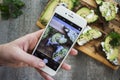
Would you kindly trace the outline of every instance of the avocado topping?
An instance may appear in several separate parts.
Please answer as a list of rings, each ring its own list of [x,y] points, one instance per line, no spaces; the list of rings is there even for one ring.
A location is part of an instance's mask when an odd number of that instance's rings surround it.
[[[102,4],[103,0],[95,0],[98,5]]]
[[[77,11],[77,14],[86,19],[88,23],[92,23],[96,21],[98,19],[98,15],[95,14],[94,10],[90,10],[89,8],[85,7],[82,8]]]
[[[111,32],[105,39],[105,41],[101,43],[103,48],[103,51],[106,53],[107,59],[116,65],[118,65],[118,63],[119,63],[117,59],[119,56],[118,57],[119,53],[120,39],[120,34],[119,34],[115,32]]]
[[[54,52],[52,57],[53,59],[54,60],[58,62],[59,61],[63,58],[64,58],[68,51],[69,50],[62,46],[57,46],[56,51]]]
[[[45,10],[42,14],[40,18],[40,20],[42,24],[46,25],[47,23],[50,19],[53,13],[54,9],[57,5],[59,2],[59,0],[51,0]]]
[[[70,0],[51,0],[48,5],[45,9],[40,18],[40,22],[44,25],[47,25],[48,22],[52,16],[52,15],[54,11],[55,7],[61,3],[66,4],[69,10],[70,9],[71,10],[72,9],[74,5],[72,1]]]
[[[117,13],[117,9],[118,9],[116,5],[114,3],[110,2],[103,2],[101,6],[100,5],[99,9],[102,15],[105,19],[107,21],[109,21],[115,19]]]
[[[91,27],[87,26],[87,30],[84,30],[83,32],[79,37],[77,41],[77,42],[80,46],[83,45],[91,40],[99,38],[102,34],[99,30],[90,28]],[[86,28],[85,27],[85,29],[86,29]]]

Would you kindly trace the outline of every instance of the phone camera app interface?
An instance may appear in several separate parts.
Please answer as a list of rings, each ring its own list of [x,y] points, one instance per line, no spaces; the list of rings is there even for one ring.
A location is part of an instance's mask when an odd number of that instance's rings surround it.
[[[74,42],[78,36],[81,30],[81,28],[68,20],[59,15],[55,13],[55,14],[51,20],[50,23],[47,28],[43,35],[43,37],[42,37],[40,42],[34,54],[36,56],[42,59],[43,59],[43,60],[46,64],[49,67],[56,71],[62,61],[68,52]]]

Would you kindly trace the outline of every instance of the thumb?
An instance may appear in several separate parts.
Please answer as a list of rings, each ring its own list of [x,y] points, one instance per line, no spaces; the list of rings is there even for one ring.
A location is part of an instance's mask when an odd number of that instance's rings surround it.
[[[39,69],[44,67],[45,65],[45,63],[40,59],[34,56],[27,53],[22,50],[20,50],[19,53],[19,55],[17,55],[19,60],[26,63],[27,64],[31,66]]]

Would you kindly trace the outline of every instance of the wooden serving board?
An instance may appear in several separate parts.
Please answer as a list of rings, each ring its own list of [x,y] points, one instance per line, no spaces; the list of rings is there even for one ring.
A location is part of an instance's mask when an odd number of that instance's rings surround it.
[[[109,62],[103,55],[103,54],[106,54],[101,51],[103,50],[97,49],[100,48],[100,42],[103,41],[104,38],[107,33],[111,31],[109,30],[113,30],[113,29],[118,32],[120,33],[119,30],[120,32],[120,22],[118,22],[114,20],[112,21],[111,21],[109,25],[105,27],[106,26],[101,27],[98,23],[98,25],[95,24],[91,25],[95,27],[93,28],[97,28],[105,35],[101,37],[103,38],[101,38],[94,40],[91,41],[83,46],[80,46],[76,44],[74,47],[75,48],[80,51],[94,59],[104,64],[114,70],[116,70],[120,67],[118,66],[116,66]],[[37,26],[41,28],[45,28],[45,27],[40,21],[39,19],[36,23]],[[87,3],[86,0],[82,0],[80,1],[84,1],[83,4],[87,4],[91,5],[91,4]],[[96,7],[96,5],[95,7],[93,3],[92,6],[92,8]],[[95,0],[90,0],[92,2]],[[104,29],[105,30],[102,29],[103,27]],[[88,0],[87,1],[90,2]],[[102,53],[103,53],[102,55],[101,53]]]
[[[113,70],[117,70],[119,67],[120,66],[116,66],[112,64],[107,60],[105,59],[107,58],[105,58],[97,52],[95,50],[94,43],[99,43],[99,40],[93,40],[95,41],[91,41],[87,44],[83,46],[78,46],[77,43],[74,47],[78,50],[84,53],[85,54],[86,54],[94,59],[99,61],[100,62],[113,69]],[[41,24],[39,20],[36,22],[37,26],[39,26],[41,28],[45,28],[45,26]]]

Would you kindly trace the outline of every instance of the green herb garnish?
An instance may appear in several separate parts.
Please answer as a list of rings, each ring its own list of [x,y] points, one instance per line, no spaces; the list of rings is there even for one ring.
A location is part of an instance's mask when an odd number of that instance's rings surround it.
[[[119,46],[120,46],[120,34],[116,32],[112,32],[109,34],[112,39],[110,42],[110,45],[114,47]]]
[[[0,3],[0,8],[2,19],[16,18],[19,16],[23,13],[21,9],[25,6],[25,3],[20,0],[3,0],[3,3]]]
[[[71,1],[75,4],[73,5],[76,6],[80,5],[80,1],[78,0],[73,0]]]

